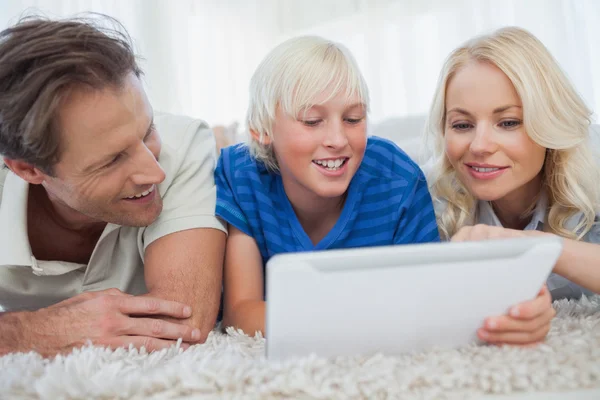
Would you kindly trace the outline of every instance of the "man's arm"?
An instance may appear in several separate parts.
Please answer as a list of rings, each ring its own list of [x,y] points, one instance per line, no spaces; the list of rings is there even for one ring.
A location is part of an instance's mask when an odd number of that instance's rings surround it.
[[[160,316],[166,317],[175,321],[189,318],[191,311],[189,306],[161,299],[128,295],[116,289],[108,289],[103,291],[83,293],[52,306],[34,311],[10,312],[0,314],[0,356],[12,352],[24,352],[35,351],[44,356],[49,356],[70,351],[74,347],[79,347],[90,341],[94,344],[113,348],[126,347],[131,344],[138,348],[143,346],[149,351],[170,347],[180,338],[191,344],[200,338],[191,327],[180,323],[161,320]]]
[[[201,341],[205,340],[214,325],[219,306],[221,290],[223,262],[226,237],[226,226],[215,216],[216,200],[216,188],[214,174],[216,161],[215,142],[212,132],[204,122],[186,117],[170,115],[155,116],[155,123],[164,141],[160,161],[168,179],[159,186],[163,198],[163,209],[157,220],[147,227],[143,233],[144,253],[144,273],[149,296],[172,300],[177,299],[183,300],[193,308],[193,316],[184,322],[201,330]]]
[[[4,312],[0,314],[0,356],[12,352],[21,352],[29,350],[24,347],[22,335],[24,331],[22,327],[21,321],[27,312],[18,312],[10,313]]]
[[[207,228],[197,228],[171,233],[156,240],[147,247],[145,257],[145,273],[146,283],[150,296],[189,304],[192,308],[192,316],[183,322],[200,330],[201,336],[200,342],[204,342],[214,326],[219,307],[222,285],[223,265],[226,237],[225,233],[217,229]]]

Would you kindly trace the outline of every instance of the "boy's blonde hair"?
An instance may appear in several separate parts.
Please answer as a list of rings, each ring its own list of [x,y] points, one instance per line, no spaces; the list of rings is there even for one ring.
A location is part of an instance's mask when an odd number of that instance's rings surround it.
[[[589,132],[591,113],[574,89],[552,56],[542,43],[530,33],[520,28],[510,27],[498,30],[492,34],[475,38],[455,50],[449,55],[441,72],[426,128],[426,136],[435,142],[435,165],[428,179],[434,202],[447,202],[447,206],[436,207],[441,237],[449,240],[462,226],[474,224],[477,220],[476,209],[477,201],[459,180],[445,153],[444,135],[446,120],[445,96],[448,83],[463,66],[473,61],[489,63],[497,67],[510,79],[522,102],[524,126],[530,138],[538,144],[548,149],[543,169],[543,186],[549,197],[549,212],[544,230],[569,238],[579,239],[592,228],[598,206],[598,189],[599,185],[598,168],[590,149]],[[567,226],[568,219],[581,211],[584,217],[575,228]]]
[[[357,95],[368,111],[369,105],[369,96],[366,83],[354,58],[348,50],[340,44],[315,36],[304,36],[290,39],[278,45],[263,59],[252,77],[250,84],[250,98],[247,116],[248,129],[257,133],[259,137],[257,141],[250,135],[249,146],[252,156],[262,162],[271,170],[277,171],[278,167],[271,143],[274,139],[272,129],[277,107],[281,107],[284,113],[295,118],[303,111],[315,105],[315,99],[326,92],[328,97],[319,104],[324,103],[342,93],[347,99]],[[270,140],[269,144],[264,143],[264,136],[269,136]]]

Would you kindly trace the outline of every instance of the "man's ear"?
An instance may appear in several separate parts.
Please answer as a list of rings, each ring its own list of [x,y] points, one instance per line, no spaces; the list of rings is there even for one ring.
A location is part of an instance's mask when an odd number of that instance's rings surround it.
[[[24,180],[31,184],[41,184],[45,180],[46,176],[42,171],[35,167],[31,164],[24,161],[5,158],[4,157],[3,161],[6,166],[14,173]]]
[[[261,138],[261,134],[256,131],[251,129],[250,132],[253,139],[260,144],[267,145],[271,144],[271,140],[270,136],[266,133],[263,133]]]

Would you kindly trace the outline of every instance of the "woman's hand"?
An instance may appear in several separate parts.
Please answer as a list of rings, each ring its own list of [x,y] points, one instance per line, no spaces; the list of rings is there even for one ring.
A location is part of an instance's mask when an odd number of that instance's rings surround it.
[[[510,238],[538,236],[548,235],[548,233],[532,230],[528,231],[516,230],[495,226],[491,226],[483,224],[479,224],[474,226],[464,226],[451,238],[451,242],[473,241]]]
[[[482,328],[477,331],[478,337],[483,341],[494,344],[531,345],[539,343],[543,341],[549,332],[552,320],[556,314],[552,304],[551,296],[545,284],[535,299],[521,303],[511,308],[508,314],[500,316],[487,318]]]
[[[552,306],[551,296],[545,284],[535,299],[521,303],[511,308],[508,314],[489,318],[485,322],[483,327],[478,330],[478,337],[483,341],[494,344],[531,345],[538,343],[544,340],[550,329],[551,321],[556,313]],[[547,233],[536,231],[524,231],[480,224],[479,225],[462,227],[452,238],[451,242],[472,241],[547,235]]]

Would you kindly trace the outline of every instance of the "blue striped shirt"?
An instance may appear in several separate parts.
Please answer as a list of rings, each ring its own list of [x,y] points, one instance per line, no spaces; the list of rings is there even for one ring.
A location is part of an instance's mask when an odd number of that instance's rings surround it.
[[[255,239],[263,260],[263,268],[272,255],[280,253],[401,244],[435,242],[440,240],[431,197],[422,171],[409,157],[392,142],[378,137],[369,137],[362,163],[350,183],[346,199],[340,217],[329,233],[315,246],[302,227],[285,193],[281,176],[267,169],[264,164],[252,158],[246,145],[241,144],[222,149],[215,173],[217,192],[216,215]]]

